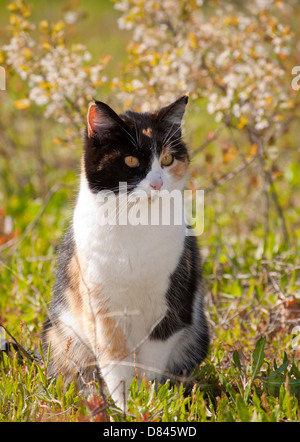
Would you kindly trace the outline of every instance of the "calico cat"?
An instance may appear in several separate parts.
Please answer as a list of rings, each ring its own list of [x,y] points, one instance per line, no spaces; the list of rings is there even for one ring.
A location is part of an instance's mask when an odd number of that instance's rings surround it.
[[[96,369],[100,371],[112,397],[120,408],[125,407],[128,388],[137,371],[149,379],[156,379],[161,382],[174,375],[187,375],[206,357],[209,341],[208,328],[203,307],[203,293],[200,258],[195,235],[186,235],[185,223],[137,225],[115,223],[105,224],[100,222],[104,215],[103,201],[99,196],[103,191],[118,198],[120,193],[119,183],[126,183],[128,196],[142,190],[146,196],[144,203],[148,204],[164,190],[183,189],[189,163],[189,156],[187,148],[181,137],[181,124],[188,98],[184,96],[155,113],[139,113],[131,111],[118,115],[107,105],[98,101],[89,106],[79,194],[76,202],[72,224],[65,235],[59,252],[57,278],[54,287],[52,301],[43,330],[43,344],[45,352],[51,342],[49,373],[54,376],[62,373],[66,381],[88,382]]]

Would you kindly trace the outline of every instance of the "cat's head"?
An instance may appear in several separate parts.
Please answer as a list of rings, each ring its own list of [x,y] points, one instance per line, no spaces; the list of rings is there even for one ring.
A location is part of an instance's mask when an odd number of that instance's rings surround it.
[[[150,197],[151,191],[182,189],[186,177],[189,160],[188,152],[185,144],[182,139],[181,123],[189,97],[185,95],[169,105],[153,113],[139,113],[130,111],[117,115],[107,104],[97,101],[90,105],[87,118],[87,128],[85,138],[84,160],[83,164],[84,172],[91,190],[96,193],[102,190],[111,190],[118,192],[120,182],[127,182],[127,190],[144,190]]]

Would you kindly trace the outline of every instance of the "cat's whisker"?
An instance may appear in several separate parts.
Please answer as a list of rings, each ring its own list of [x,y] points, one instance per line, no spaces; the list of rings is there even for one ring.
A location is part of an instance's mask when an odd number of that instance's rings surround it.
[[[138,149],[138,145],[136,141],[132,135],[126,130],[128,129],[125,129],[125,127],[119,123],[118,123],[119,125],[122,129],[129,137],[131,141],[132,141],[136,148],[137,147]]]
[[[172,133],[166,142],[163,143],[166,145],[172,145],[173,143],[178,141],[178,144],[181,144],[182,142],[182,137],[181,133],[180,136],[172,140],[173,136],[175,135],[177,131],[173,132],[175,133]],[[185,131],[184,136],[186,136],[192,131],[190,130],[186,132]],[[180,127],[176,130],[178,130],[182,127]]]
[[[136,138],[137,142],[137,145],[140,146],[140,135],[139,137],[138,132],[135,118],[133,118],[134,125],[135,129]]]
[[[176,132],[172,132],[168,138],[164,140],[163,144],[168,144],[169,140],[171,140],[171,138],[172,138],[176,135],[178,131],[181,131],[181,125],[179,125],[175,131]],[[181,134],[179,138],[181,139]]]
[[[164,145],[164,143],[165,145],[171,132],[173,128],[174,124],[174,121],[170,128],[167,134],[163,140],[162,144]]]

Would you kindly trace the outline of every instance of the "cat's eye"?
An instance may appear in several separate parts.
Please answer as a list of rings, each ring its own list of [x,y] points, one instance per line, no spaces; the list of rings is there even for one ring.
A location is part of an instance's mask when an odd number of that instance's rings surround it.
[[[135,168],[139,166],[140,164],[138,158],[137,158],[133,156],[126,156],[124,160],[126,165],[132,168]]]
[[[173,155],[168,153],[164,155],[163,156],[161,159],[161,165],[164,166],[169,166],[173,163],[174,159]]]

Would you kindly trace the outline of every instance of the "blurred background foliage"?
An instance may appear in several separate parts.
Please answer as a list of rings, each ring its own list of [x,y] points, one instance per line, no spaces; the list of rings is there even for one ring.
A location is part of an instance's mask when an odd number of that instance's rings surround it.
[[[192,159],[188,187],[205,189],[205,229],[200,239],[207,289],[207,305],[213,340],[213,351],[218,348],[218,365],[225,367],[234,349],[246,352],[262,334],[267,338],[266,355],[282,357],[284,349],[299,360],[299,349],[292,348],[293,329],[300,319],[300,195],[299,92],[292,88],[292,67],[299,64],[300,1],[255,1],[248,5],[241,1],[228,1],[165,0],[161,1],[58,0],[0,1],[0,65],[6,68],[6,91],[0,91],[0,318],[29,348],[38,339],[54,279],[57,248],[70,219],[78,185],[82,147],[81,139],[88,102],[95,98],[106,102],[121,112],[130,107],[137,110],[155,109],[190,90],[190,100],[185,119],[185,138],[190,147]]]

